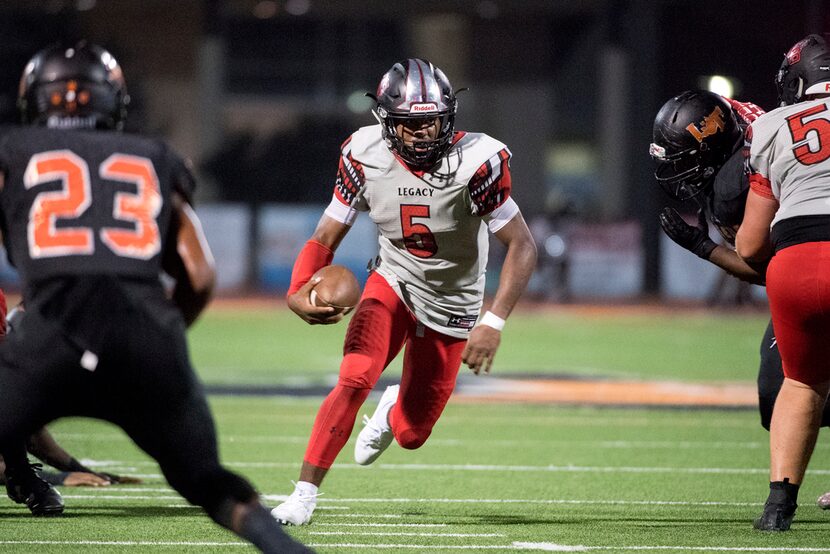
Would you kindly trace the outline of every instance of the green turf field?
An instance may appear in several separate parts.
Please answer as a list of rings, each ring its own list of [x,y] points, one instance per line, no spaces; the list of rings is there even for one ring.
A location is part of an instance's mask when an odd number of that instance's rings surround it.
[[[494,368],[495,373],[566,373],[579,375],[652,379],[727,381],[753,380],[757,371],[759,346],[769,318],[762,312],[736,314],[722,313],[713,315],[698,311],[649,311],[625,310],[606,313],[602,311],[547,308],[543,311],[519,312],[510,318]],[[194,363],[207,383],[243,383],[264,384],[302,382],[324,382],[336,373],[340,360],[345,324],[310,327],[275,301],[273,306],[255,310],[216,309],[197,324],[190,335]]]
[[[754,411],[592,408],[539,405],[451,403],[426,446],[410,453],[393,445],[372,468],[351,464],[351,441],[325,484],[313,525],[289,531],[321,552],[531,552],[554,551],[621,552],[829,552],[830,513],[820,511],[812,502],[830,483],[830,442],[821,438],[800,497],[801,504],[792,532],[775,535],[756,533],[750,525],[766,497],[767,438]],[[641,315],[588,316],[571,313],[555,316],[520,315],[511,319],[497,372],[569,372],[694,380],[754,380],[758,344],[766,323],[764,316]],[[63,489],[68,510],[63,518],[42,520],[30,517],[25,509],[0,500],[0,550],[12,552],[249,552],[234,536],[220,529],[166,487],[154,463],[135,449],[116,427],[74,418],[51,427],[61,442],[81,458],[99,460],[107,470],[144,476],[144,485],[93,489]],[[323,329],[298,326],[283,312],[214,311],[193,331],[193,355],[208,382],[270,383],[325,379],[327,365],[337,365],[341,328]],[[319,398],[214,396],[211,400],[219,429],[223,460],[252,479],[272,506],[291,490]],[[370,413],[376,397],[365,406]]]

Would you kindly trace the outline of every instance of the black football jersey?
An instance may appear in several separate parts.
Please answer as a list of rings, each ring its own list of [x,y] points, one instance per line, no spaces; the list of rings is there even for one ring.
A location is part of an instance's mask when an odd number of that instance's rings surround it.
[[[741,149],[738,149],[723,165],[714,178],[712,194],[710,200],[709,212],[712,223],[717,227],[721,234],[730,244],[734,244],[735,233],[733,227],[739,226],[742,221],[749,187],[748,178],[744,170],[744,157]]]
[[[40,281],[51,278],[96,275],[158,280],[165,249],[176,246],[168,243],[172,212],[171,195],[175,190],[190,202],[195,180],[183,161],[163,141],[108,131],[59,130],[33,127],[0,128],[0,171],[5,176],[0,196],[0,227],[7,252],[27,288]]]

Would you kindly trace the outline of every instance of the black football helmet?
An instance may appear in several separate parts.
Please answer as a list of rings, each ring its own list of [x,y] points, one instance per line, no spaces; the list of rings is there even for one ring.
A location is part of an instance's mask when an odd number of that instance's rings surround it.
[[[456,96],[444,72],[425,59],[411,58],[395,64],[385,73],[380,82],[375,96],[376,106],[374,113],[382,125],[383,138],[390,149],[412,166],[420,168],[428,168],[435,164],[450,148],[454,129],[454,124],[457,107]],[[440,118],[440,128],[436,139],[428,141],[419,141],[417,147],[407,146],[396,131],[396,125],[404,120]]]
[[[743,132],[729,103],[719,95],[708,91],[694,90],[684,92],[666,102],[659,111],[655,119],[653,129],[653,141],[650,146],[650,154],[657,163],[655,177],[663,189],[671,196],[679,200],[687,200],[696,196],[711,186],[715,174],[725,162],[742,144]]]
[[[803,101],[808,95],[817,94],[830,94],[830,46],[827,35],[811,34],[794,45],[787,53],[775,78],[780,107]]]
[[[28,62],[21,77],[18,94],[18,105],[23,123],[58,128],[73,128],[122,129],[126,116],[126,109],[129,99],[121,68],[113,56],[103,48],[83,41],[72,47],[54,46],[41,50]]]

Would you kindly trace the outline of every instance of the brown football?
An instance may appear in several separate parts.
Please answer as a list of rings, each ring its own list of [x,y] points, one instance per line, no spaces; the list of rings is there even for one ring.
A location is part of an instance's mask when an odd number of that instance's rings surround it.
[[[348,268],[340,265],[330,265],[322,268],[315,273],[312,279],[322,277],[321,281],[315,285],[311,292],[311,303],[317,306],[328,306],[338,308],[344,311],[348,311],[355,307],[360,298],[361,290],[357,278]]]

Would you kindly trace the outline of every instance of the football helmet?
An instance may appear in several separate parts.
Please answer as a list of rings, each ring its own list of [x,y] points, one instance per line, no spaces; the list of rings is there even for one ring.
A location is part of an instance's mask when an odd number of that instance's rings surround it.
[[[743,137],[743,132],[730,105],[723,97],[709,91],[693,90],[684,92],[666,102],[659,111],[654,121],[653,132],[653,141],[648,152],[657,163],[655,177],[663,189],[671,196],[679,200],[687,200],[696,196],[711,186],[715,174],[729,157],[740,147]]]
[[[787,106],[803,101],[809,94],[830,94],[830,47],[827,35],[807,35],[807,37],[799,41],[787,52],[775,78],[775,87],[778,91],[778,103],[782,106]]]
[[[444,72],[425,59],[411,58],[394,64],[383,76],[373,97],[376,101],[374,114],[381,124],[383,137],[388,147],[410,165],[420,168],[428,168],[435,164],[450,148],[453,134],[457,103],[456,96]],[[416,145],[406,145],[402,137],[397,134],[396,125],[410,119],[434,119],[439,118],[440,128],[435,139],[418,141]]]
[[[20,81],[18,93],[18,105],[23,123],[58,128],[79,128],[122,129],[126,116],[126,109],[129,99],[121,67],[110,53],[99,46],[82,41],[71,47],[52,46],[40,51],[27,63]]]

